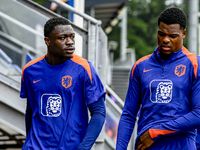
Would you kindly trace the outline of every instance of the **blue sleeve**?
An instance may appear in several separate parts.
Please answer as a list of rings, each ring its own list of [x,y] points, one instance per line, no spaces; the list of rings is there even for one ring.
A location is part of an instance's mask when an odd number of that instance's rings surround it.
[[[197,131],[196,144],[197,150],[200,150],[200,128],[198,128]]]
[[[28,99],[27,100],[27,104],[25,118],[26,132],[26,136],[28,136],[28,134],[31,128],[32,120],[32,111],[30,103]]]
[[[140,85],[139,80],[137,75],[137,71],[135,68],[134,73],[134,75],[131,79],[131,75],[130,73],[129,85],[125,101],[125,106],[124,104],[123,112],[120,119],[118,129],[117,142],[116,146],[116,150],[126,150],[129,142],[134,128],[136,119],[137,118],[137,114],[140,107]]]
[[[93,77],[89,78],[89,76],[85,76],[86,80],[85,86],[86,99],[88,105],[96,101],[98,101],[98,99],[104,95],[105,95],[105,93],[103,85],[94,67],[90,61],[89,63],[91,71],[91,76]]]
[[[151,137],[154,141],[158,138],[168,135],[179,134],[179,133],[194,130],[196,127],[197,129],[200,125],[200,67],[199,65],[197,77],[193,82],[191,90],[191,97],[190,101],[191,107],[191,111],[188,113],[173,120],[166,122],[158,124],[160,125],[153,126],[153,127],[149,129],[149,132]]]
[[[103,126],[105,120],[105,116],[106,112],[104,101],[105,100],[105,96],[102,96],[99,100],[89,105],[88,106],[91,113],[91,119],[88,126],[86,134],[82,142],[78,148],[78,150],[90,150],[97,138],[99,134],[100,133]]]
[[[24,76],[25,72],[24,70],[21,80],[21,84],[20,97],[23,98],[27,98],[27,89],[25,81],[25,76],[24,78],[25,74]]]

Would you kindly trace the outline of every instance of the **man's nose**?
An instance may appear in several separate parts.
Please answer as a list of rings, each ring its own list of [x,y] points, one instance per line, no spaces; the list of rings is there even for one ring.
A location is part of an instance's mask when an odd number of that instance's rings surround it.
[[[168,43],[170,40],[171,39],[167,36],[166,35],[163,39],[164,44],[165,43]]]
[[[74,42],[70,37],[67,37],[66,40],[66,44],[68,44],[72,45]]]

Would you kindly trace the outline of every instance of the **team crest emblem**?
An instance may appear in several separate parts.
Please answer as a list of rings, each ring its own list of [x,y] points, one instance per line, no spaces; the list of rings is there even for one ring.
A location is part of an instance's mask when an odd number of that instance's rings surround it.
[[[52,117],[56,117],[60,116],[61,112],[62,103],[62,99],[60,95],[58,94],[43,94],[41,98],[41,113],[43,116]]]
[[[62,79],[62,86],[66,88],[69,88],[72,84],[72,77],[71,77],[67,75],[65,76],[63,76]]]
[[[150,94],[151,94],[150,98],[151,102],[156,103],[169,103],[172,99],[172,94],[173,84],[171,80],[169,80],[165,79],[167,80],[155,80],[151,81],[150,86]]]
[[[184,75],[186,70],[186,66],[184,65],[179,65],[177,66],[176,66],[175,70],[175,74],[179,77]]]

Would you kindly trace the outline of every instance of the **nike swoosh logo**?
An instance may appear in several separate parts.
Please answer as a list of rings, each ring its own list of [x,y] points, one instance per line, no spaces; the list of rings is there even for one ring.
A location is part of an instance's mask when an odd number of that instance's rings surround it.
[[[145,70],[144,68],[143,72],[147,72],[152,70],[154,69]]]
[[[41,81],[41,79],[39,80],[34,80],[33,83],[37,83],[37,82]]]

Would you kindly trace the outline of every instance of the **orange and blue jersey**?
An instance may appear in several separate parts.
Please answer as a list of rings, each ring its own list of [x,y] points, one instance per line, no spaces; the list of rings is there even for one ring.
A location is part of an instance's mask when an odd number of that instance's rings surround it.
[[[72,150],[77,149],[80,144],[85,136],[88,125],[88,108],[87,106],[96,102],[103,96],[106,95],[102,84],[93,65],[88,61],[84,59],[79,56],[74,54],[72,58],[68,60],[61,64],[53,66],[48,64],[45,59],[45,56],[43,56],[26,64],[23,70],[20,97],[27,98],[30,105],[32,111],[31,126],[27,136],[26,140],[22,149],[47,149],[51,150],[60,149],[65,149]]]
[[[140,116],[138,121],[138,125],[136,143],[138,137],[148,129],[152,140],[156,141],[155,142],[151,149],[156,149],[156,143],[161,143],[165,145],[165,141],[173,138],[171,137],[176,137],[174,140],[178,137],[186,137],[192,140],[188,146],[192,149],[191,145],[193,145],[195,150],[196,128],[200,126],[200,57],[191,53],[184,47],[178,51],[173,53],[168,60],[161,60],[159,53],[159,48],[154,49],[154,53],[139,59],[134,65],[131,71],[129,81],[129,85],[122,115],[119,123],[117,143],[117,150],[122,150],[126,149],[132,133],[137,118],[137,114],[140,108]],[[172,149],[176,150],[177,146],[172,146]],[[183,147],[187,148],[187,144]],[[159,139],[165,139],[163,141]],[[162,149],[160,146],[158,149]],[[169,149],[165,147],[164,149]]]

